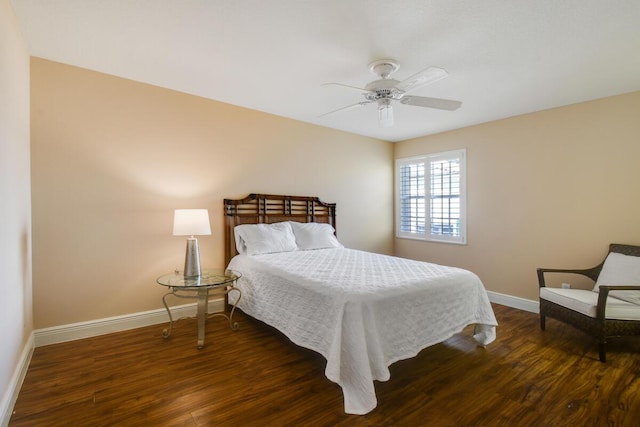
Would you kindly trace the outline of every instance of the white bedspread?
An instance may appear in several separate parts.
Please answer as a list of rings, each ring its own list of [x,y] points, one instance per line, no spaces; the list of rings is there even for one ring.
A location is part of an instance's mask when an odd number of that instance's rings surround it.
[[[342,387],[346,413],[365,414],[377,407],[374,380],[385,381],[390,377],[388,366],[399,360],[414,357],[423,348],[443,341],[471,324],[476,324],[475,338],[482,346],[494,341],[497,323],[483,284],[476,275],[466,270],[349,249],[337,248],[306,251],[297,251],[253,256],[239,255],[232,259],[229,268],[243,274],[237,285],[243,293],[238,306],[246,313],[277,328],[298,345],[311,349],[323,355],[327,361],[325,375]]]

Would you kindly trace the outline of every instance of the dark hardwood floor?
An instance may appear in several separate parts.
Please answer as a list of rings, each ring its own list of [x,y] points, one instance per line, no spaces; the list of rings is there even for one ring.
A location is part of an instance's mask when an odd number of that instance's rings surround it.
[[[31,363],[11,418],[9,426],[299,426],[593,426],[640,426],[640,342],[636,339],[612,341],[606,365],[599,362],[596,343],[581,332],[548,318],[546,332],[539,331],[538,315],[494,304],[499,323],[497,340],[485,349],[476,346],[470,328],[442,343],[423,350],[418,357],[392,364],[390,381],[376,383],[378,407],[366,416],[344,415],[341,389],[324,376],[325,360],[317,354],[294,345],[277,331],[239,312],[240,329],[234,333],[221,318],[210,318],[207,325],[206,348],[196,349],[196,320],[186,318],[175,323],[172,337],[165,341],[160,335],[164,324],[35,349]]]

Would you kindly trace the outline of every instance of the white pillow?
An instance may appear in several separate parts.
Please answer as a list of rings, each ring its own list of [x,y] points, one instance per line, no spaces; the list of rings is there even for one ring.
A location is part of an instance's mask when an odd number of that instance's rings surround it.
[[[337,240],[334,234],[335,230],[330,224],[322,223],[313,223],[315,222],[306,223],[290,222],[296,241],[296,243],[299,249],[304,250],[328,248],[340,248],[344,246]]]
[[[291,227],[288,222],[280,222],[271,224],[245,224],[239,225],[234,228],[234,232],[236,239],[236,247],[239,253],[245,253],[249,255],[256,255],[266,253],[293,251],[297,250],[296,240]]]
[[[640,257],[611,252],[607,257],[595,285],[593,291],[599,292],[599,285],[640,285]]]

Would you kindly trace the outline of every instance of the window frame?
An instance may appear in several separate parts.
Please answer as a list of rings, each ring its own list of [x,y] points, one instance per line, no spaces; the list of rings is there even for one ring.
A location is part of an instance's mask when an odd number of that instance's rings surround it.
[[[396,216],[395,220],[396,236],[398,238],[467,245],[467,220],[466,209],[467,205],[466,184],[466,148],[442,152],[432,153],[418,156],[395,159],[395,210]],[[459,236],[432,234],[431,203],[432,199],[431,188],[431,163],[439,161],[457,159],[460,165],[459,190],[460,211],[459,218],[460,223]],[[404,165],[424,163],[424,207],[425,223],[423,232],[401,231],[401,167]]]

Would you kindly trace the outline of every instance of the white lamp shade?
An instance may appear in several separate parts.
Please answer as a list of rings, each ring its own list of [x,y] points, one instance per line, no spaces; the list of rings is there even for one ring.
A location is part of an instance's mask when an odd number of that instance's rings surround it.
[[[210,235],[211,231],[208,213],[208,209],[176,209],[174,214],[173,235],[180,236]]]

